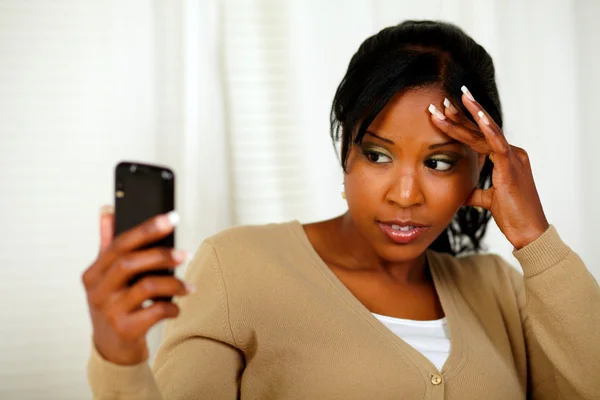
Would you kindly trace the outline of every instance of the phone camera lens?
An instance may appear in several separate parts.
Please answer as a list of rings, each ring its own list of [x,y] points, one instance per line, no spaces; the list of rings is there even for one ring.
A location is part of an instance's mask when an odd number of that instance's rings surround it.
[[[169,180],[172,179],[172,174],[170,172],[166,171],[162,171],[161,175],[163,179]]]
[[[135,165],[131,165],[130,167],[130,171],[131,173],[135,173],[137,170],[137,166]]]

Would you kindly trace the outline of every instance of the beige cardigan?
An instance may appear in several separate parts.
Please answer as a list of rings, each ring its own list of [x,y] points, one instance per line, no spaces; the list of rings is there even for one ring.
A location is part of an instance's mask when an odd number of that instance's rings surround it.
[[[152,371],[147,363],[130,366],[118,366],[103,360],[93,348],[87,372],[95,399],[207,399],[211,400],[324,399],[356,400],[405,399],[508,400],[523,399],[600,399],[600,288],[581,260],[560,238],[552,226],[535,242],[514,253],[524,272],[523,276],[495,255],[477,255],[458,258],[428,250],[427,255],[434,281],[450,329],[451,353],[441,372],[424,356],[394,334],[374,317],[335,276],[315,252],[298,221],[288,223],[233,228],[210,238],[203,243],[186,272],[186,279],[197,285],[199,292],[179,300],[181,315],[167,323],[164,339]]]

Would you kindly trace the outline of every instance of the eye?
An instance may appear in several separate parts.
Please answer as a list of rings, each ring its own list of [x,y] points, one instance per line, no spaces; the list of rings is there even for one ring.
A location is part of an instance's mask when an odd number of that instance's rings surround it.
[[[388,156],[379,152],[371,150],[367,150],[363,151],[363,153],[368,160],[373,163],[380,164],[388,163],[391,162],[391,158]]]
[[[438,159],[430,159],[425,162],[425,163],[427,167],[434,170],[443,172],[449,170],[455,166],[456,162],[451,160],[445,159],[446,160]]]

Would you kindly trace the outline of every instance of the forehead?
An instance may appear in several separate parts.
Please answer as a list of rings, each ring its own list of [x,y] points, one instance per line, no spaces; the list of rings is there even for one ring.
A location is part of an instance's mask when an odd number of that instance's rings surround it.
[[[395,142],[410,140],[429,141],[442,138],[449,139],[446,135],[438,129],[432,124],[430,114],[428,108],[430,104],[434,104],[438,109],[443,110],[443,102],[445,95],[441,89],[436,87],[424,87],[426,88],[413,89],[396,94],[388,103],[371,124],[369,130],[390,139]]]

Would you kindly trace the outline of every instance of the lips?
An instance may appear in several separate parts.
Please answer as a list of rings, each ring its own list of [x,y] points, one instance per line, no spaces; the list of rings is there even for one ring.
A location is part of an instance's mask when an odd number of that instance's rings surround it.
[[[389,221],[385,222],[378,222],[378,224],[383,233],[387,235],[393,242],[401,244],[406,244],[414,241],[420,237],[429,227],[412,221]]]

